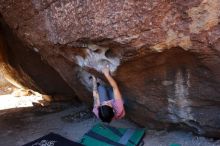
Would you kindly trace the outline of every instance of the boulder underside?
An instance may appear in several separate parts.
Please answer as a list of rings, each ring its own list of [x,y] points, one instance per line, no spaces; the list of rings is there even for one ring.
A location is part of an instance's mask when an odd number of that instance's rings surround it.
[[[1,73],[13,84],[22,88],[30,88],[45,94],[56,96],[70,97],[91,104],[92,100],[91,83],[89,78],[93,73],[105,82],[106,80],[100,71],[103,67],[103,59],[108,61],[112,75],[118,83],[124,100],[128,118],[141,125],[159,129],[178,127],[190,130],[202,135],[220,138],[220,67],[220,2],[216,0],[200,0],[174,1],[170,0],[164,1],[158,0],[146,1],[148,0],[134,1],[130,0],[124,1],[93,1],[85,0],[81,1],[69,0],[34,0],[30,1],[18,0],[1,0],[0,5],[0,59]]]

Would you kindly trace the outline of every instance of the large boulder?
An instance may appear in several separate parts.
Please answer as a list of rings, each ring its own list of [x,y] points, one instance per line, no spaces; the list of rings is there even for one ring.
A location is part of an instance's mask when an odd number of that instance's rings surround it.
[[[160,129],[175,126],[187,128],[197,133],[213,137],[220,137],[220,67],[220,0],[163,0],[120,1],[58,0],[2,0],[0,3],[1,23],[2,35],[5,41],[9,63],[14,64],[14,69],[20,73],[22,77],[27,76],[26,82],[31,81],[32,86],[24,85],[40,90],[49,94],[53,93],[76,95],[82,101],[92,103],[90,75],[93,74],[106,81],[100,72],[103,66],[102,61],[109,60],[111,72],[118,83],[126,105],[127,117],[141,125]]]

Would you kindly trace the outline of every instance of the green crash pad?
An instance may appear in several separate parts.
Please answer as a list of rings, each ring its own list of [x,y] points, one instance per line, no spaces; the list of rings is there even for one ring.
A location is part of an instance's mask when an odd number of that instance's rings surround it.
[[[122,128],[118,128],[107,125],[106,124],[98,123],[89,130],[82,138],[80,143],[87,146],[134,146],[138,145],[141,141],[144,135],[145,131],[145,129],[138,129]]]

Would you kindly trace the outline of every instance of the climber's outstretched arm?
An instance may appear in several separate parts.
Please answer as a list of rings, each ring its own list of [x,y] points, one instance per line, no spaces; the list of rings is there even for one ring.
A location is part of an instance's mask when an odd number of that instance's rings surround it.
[[[97,82],[95,77],[93,76],[92,75],[93,83],[93,95],[94,103],[94,107],[97,106],[101,105],[100,104],[99,96],[97,88]]]
[[[115,99],[122,99],[122,96],[119,90],[118,86],[116,82],[112,77],[109,72],[109,67],[108,66],[102,70],[103,73],[112,87],[113,88],[114,96]]]

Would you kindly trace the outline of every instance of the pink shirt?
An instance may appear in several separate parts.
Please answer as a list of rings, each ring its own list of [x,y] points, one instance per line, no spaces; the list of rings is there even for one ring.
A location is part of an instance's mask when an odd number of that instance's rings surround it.
[[[123,104],[123,100],[121,99],[113,99],[108,101],[109,103],[110,101],[114,112],[114,116],[113,119],[120,119],[125,116],[125,112]],[[93,112],[96,116],[97,117],[99,118],[98,111],[98,107],[96,106],[93,107]]]

